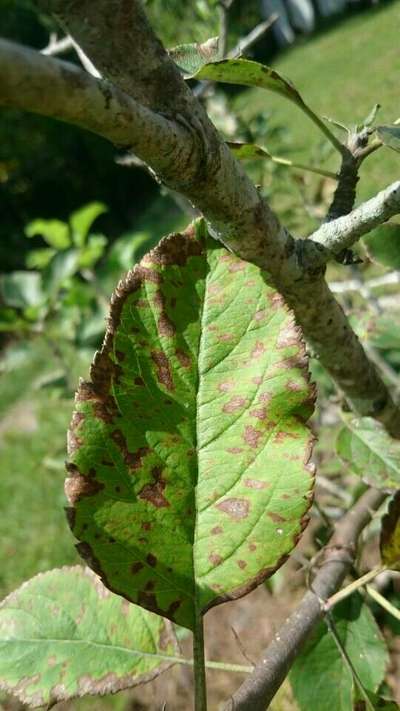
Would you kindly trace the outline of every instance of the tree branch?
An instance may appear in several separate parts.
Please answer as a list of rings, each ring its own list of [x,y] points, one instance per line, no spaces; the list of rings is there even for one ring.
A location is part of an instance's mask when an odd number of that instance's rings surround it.
[[[369,360],[340,307],[329,290],[324,279],[326,252],[322,246],[309,240],[296,242],[280,224],[276,217],[218,134],[201,105],[192,94],[148,24],[139,0],[78,0],[37,0],[41,8],[52,10],[102,74],[136,99],[132,104],[132,146],[135,153],[150,166],[167,186],[186,196],[204,215],[214,236],[243,259],[254,263],[269,273],[268,279],[282,293],[318,357],[344,392],[352,407],[361,414],[374,417],[383,423],[393,436],[400,436],[400,412],[374,366]],[[52,115],[46,107],[46,90],[52,81],[34,81],[32,68],[30,77],[26,76],[22,92],[17,70],[13,71],[15,106]],[[67,95],[63,102],[59,99],[62,119],[84,125],[79,106],[68,120]],[[98,132],[105,136],[93,109],[88,108],[93,126],[97,120]],[[9,85],[8,68],[3,65],[1,81]],[[144,133],[142,141],[134,125],[137,120]],[[30,78],[37,92],[36,98],[28,85]],[[57,62],[42,56],[40,61]],[[86,75],[84,81],[94,81]],[[26,88],[28,100],[23,96]],[[145,107],[153,109],[145,113]]]
[[[355,244],[359,238],[400,212],[400,181],[397,181],[348,214],[324,224],[308,238],[322,245],[332,253],[337,254]]]
[[[17,108],[66,121],[96,133],[121,147],[131,148],[138,152],[145,161],[151,161],[158,171],[162,171],[167,164],[171,171],[171,158],[174,154],[184,161],[192,157],[193,150],[187,129],[174,123],[142,106],[109,82],[95,79],[76,65],[42,55],[37,51],[0,39],[0,105]]]
[[[325,549],[324,561],[312,584],[312,588],[307,592],[298,606],[276,634],[253,671],[234,694],[223,711],[265,711],[287,675],[302,646],[311,632],[324,615],[323,602],[338,590],[355,560],[358,539],[362,531],[371,520],[373,514],[383,502],[386,495],[374,489],[369,489],[340,521],[337,525],[333,535]]]

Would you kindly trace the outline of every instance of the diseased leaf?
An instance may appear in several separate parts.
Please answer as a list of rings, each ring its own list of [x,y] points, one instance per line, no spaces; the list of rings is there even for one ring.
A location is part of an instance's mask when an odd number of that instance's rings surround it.
[[[70,218],[70,222],[72,230],[72,235],[74,243],[77,247],[83,247],[90,230],[95,220],[102,214],[107,213],[107,208],[103,203],[97,202],[93,202],[84,206],[72,214]]]
[[[203,43],[185,44],[179,45],[168,50],[168,54],[178,67],[182,71],[184,75],[189,76],[194,74],[203,66],[207,63],[216,60],[220,58],[219,37],[213,37]]]
[[[97,576],[88,569],[77,567],[56,569],[32,578],[4,600],[0,607],[0,688],[16,695],[23,703],[36,707],[82,695],[112,693],[151,680],[170,665],[168,657],[176,655],[177,645],[170,623],[155,615],[129,603],[106,589]]]
[[[400,269],[400,224],[393,223],[381,225],[377,228],[367,235],[363,240],[367,247],[369,256],[375,261],[395,269]]]
[[[351,674],[344,662],[334,640],[323,621],[312,634],[305,646],[296,659],[289,676],[295,698],[301,711],[353,711],[353,682]],[[362,683],[368,691],[375,692],[383,680],[388,659],[387,649],[373,616],[361,597],[357,592],[334,607],[332,614],[337,633]]]
[[[400,491],[398,491],[390,501],[387,514],[383,517],[380,541],[380,547],[382,562],[390,569],[400,569]]]
[[[304,102],[298,91],[291,82],[269,66],[251,60],[238,58],[236,59],[223,59],[219,61],[207,64],[199,69],[192,77],[199,80],[208,80],[241,85],[263,88],[279,94],[294,102],[299,105],[303,106]]]
[[[398,152],[400,152],[400,126],[392,125],[383,125],[377,127],[376,131],[379,138],[383,144],[389,147]]]
[[[346,464],[367,483],[378,488],[390,491],[399,488],[400,482],[400,442],[392,438],[380,424],[371,418],[356,418],[346,417],[344,427],[340,430],[337,440],[337,453]]]
[[[265,283],[258,268],[237,258],[208,237],[201,221],[184,233],[167,237],[135,267],[119,285],[113,297],[108,331],[101,351],[96,355],[91,371],[91,382],[80,384],[69,439],[69,475],[66,484],[72,530],[80,542],[77,549],[112,590],[193,630],[195,615],[219,603],[244,595],[273,573],[286,559],[305,527],[314,479],[309,461],[312,437],[305,423],[312,411],[314,392],[308,380],[307,360],[300,334],[281,297]]]

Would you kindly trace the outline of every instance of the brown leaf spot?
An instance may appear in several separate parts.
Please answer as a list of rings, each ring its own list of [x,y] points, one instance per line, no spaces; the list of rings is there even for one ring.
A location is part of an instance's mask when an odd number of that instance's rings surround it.
[[[290,391],[294,392],[298,392],[303,390],[303,388],[302,384],[295,381],[290,381],[286,384],[286,388]]]
[[[145,383],[142,377],[138,376],[136,376],[134,380],[134,384],[138,386],[143,387],[145,386]]]
[[[226,332],[224,333],[220,333],[218,336],[218,340],[222,342],[228,342],[233,340],[234,339],[234,335],[232,333]]]
[[[229,392],[232,388],[234,385],[235,384],[231,381],[226,381],[219,384],[218,388],[220,392]]]
[[[257,545],[254,543],[250,543],[248,547],[251,552],[253,552],[257,549]]]
[[[175,349],[175,354],[181,366],[185,368],[189,368],[191,365],[191,356],[183,350],[179,348]]]
[[[246,262],[242,261],[236,261],[232,263],[231,263],[228,268],[229,272],[232,273],[240,272],[245,270],[247,265]]]
[[[230,447],[232,448],[228,448],[226,451],[232,454],[239,454],[243,452],[243,449],[239,447]]]
[[[260,357],[260,356],[264,354],[266,349],[264,345],[261,341],[257,341],[255,346],[251,352],[251,357],[252,359],[256,359]]]
[[[259,431],[250,425],[245,427],[245,431],[243,435],[244,440],[250,447],[254,448],[258,448],[259,441],[262,436],[262,432]]]
[[[267,516],[275,523],[281,523],[286,521],[286,519],[284,517],[277,513],[273,512],[267,512]]]
[[[223,531],[222,527],[218,526],[216,526],[211,529],[211,534],[213,535],[217,535],[222,533]]]
[[[237,564],[240,569],[245,569],[247,566],[247,562],[244,560],[239,560],[238,559]]]
[[[298,439],[299,435],[297,433],[280,431],[275,435],[274,439],[274,443],[281,443],[288,439]]]
[[[66,496],[72,507],[84,497],[91,496],[96,494],[104,488],[104,484],[100,483],[89,476],[83,475],[79,472],[71,476],[66,478],[64,487]]]
[[[131,573],[134,575],[136,575],[139,571],[143,569],[144,566],[142,562],[138,561],[138,562],[133,563],[131,567]]]
[[[257,310],[254,316],[254,320],[257,322],[263,321],[265,319],[266,315],[266,309]]]
[[[232,413],[243,408],[246,405],[247,399],[243,397],[239,396],[233,396],[229,401],[229,402],[225,404],[223,408],[223,412],[228,413]]]
[[[157,466],[152,469],[151,473],[153,478],[153,484],[146,484],[138,494],[138,498],[145,500],[152,504],[157,508],[169,507],[170,504],[165,497],[163,492],[165,491],[166,483],[162,476],[162,468]]]
[[[169,337],[173,337],[176,332],[175,326],[166,314],[167,313],[162,313],[158,320],[158,331],[161,336]]]
[[[285,348],[293,346],[299,345],[299,336],[294,329],[293,326],[290,325],[285,327],[281,330],[277,339],[276,344],[277,348]]]
[[[268,296],[268,300],[271,305],[272,309],[277,309],[283,306],[284,306],[284,300],[282,296],[277,292],[274,292]]]
[[[123,351],[119,350],[118,349],[115,353],[118,360],[122,362],[125,360],[126,355]]]
[[[223,561],[222,557],[220,555],[213,553],[211,553],[208,557],[209,562],[215,567],[221,564]]]
[[[244,483],[247,488],[249,488],[261,490],[266,488],[270,486],[270,483],[259,480],[251,479],[247,478],[249,479],[245,479]]]
[[[250,505],[248,500],[231,497],[233,498],[224,499],[224,500],[215,506],[217,508],[225,513],[233,520],[240,520],[247,517],[248,513],[249,513]]]
[[[258,401],[262,403],[267,404],[271,401],[272,397],[272,395],[269,391],[261,393],[260,394],[258,397]]]
[[[150,567],[155,567],[157,563],[157,557],[150,553],[146,556],[146,561]]]
[[[174,390],[174,385],[171,371],[169,362],[164,352],[162,351],[151,351],[151,357],[156,366],[157,370],[157,378],[160,383],[165,386],[167,390],[172,391]]]
[[[153,525],[149,522],[143,522],[141,525],[142,530],[149,531],[147,530],[151,530],[152,526]]]
[[[262,420],[266,419],[267,415],[266,409],[264,406],[263,408],[253,409],[255,410],[250,411],[250,415],[260,420]]]
[[[260,385],[263,381],[263,380],[262,376],[254,376],[253,378],[252,376],[251,382],[257,385]]]

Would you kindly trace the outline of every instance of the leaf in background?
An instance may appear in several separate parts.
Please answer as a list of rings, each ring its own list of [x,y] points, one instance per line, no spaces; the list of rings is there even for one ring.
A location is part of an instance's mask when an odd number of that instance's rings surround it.
[[[66,491],[72,507],[69,514],[73,532],[80,541],[78,549],[111,590],[192,630],[196,616],[214,605],[244,595],[269,576],[286,560],[306,525],[314,480],[308,463],[313,438],[305,423],[312,411],[314,391],[308,380],[307,361],[300,333],[279,295],[266,285],[258,268],[233,256],[206,235],[201,221],[184,233],[165,238],[118,286],[112,300],[110,324],[102,350],[96,354],[89,383],[80,384],[69,439],[70,460]]]
[[[29,306],[35,306],[41,304],[44,298],[41,281],[41,276],[37,272],[21,271],[17,271],[0,276],[0,296],[6,305],[16,308],[25,308]]]
[[[376,131],[379,138],[383,144],[389,147],[398,152],[400,152],[400,126],[392,125],[383,125],[377,127]]]
[[[190,76],[196,73],[202,67],[206,64],[220,58],[219,41],[219,37],[213,37],[203,43],[185,44],[179,45],[168,50],[169,55],[184,75]]]
[[[96,219],[102,214],[103,214],[109,210],[103,203],[97,202],[93,202],[86,205],[73,213],[70,217],[70,223],[72,230],[73,243],[78,247],[83,247],[91,227]]]
[[[381,696],[368,691],[366,693],[374,711],[400,711],[400,707],[392,700],[386,699]],[[370,711],[370,709],[368,708],[365,700],[357,689],[355,689],[355,698],[353,706],[351,711]]]
[[[268,66],[251,60],[243,59],[223,59],[223,60],[207,64],[199,69],[191,78],[202,80],[208,80],[241,85],[263,88],[279,94],[294,102],[303,108],[304,104],[303,100],[299,93],[290,80],[286,79],[275,70]]]
[[[382,562],[390,569],[400,569],[400,491],[398,491],[390,501],[387,514],[382,519],[382,524],[380,542],[380,549]]]
[[[53,248],[40,248],[42,249],[32,250],[27,254],[25,262],[27,269],[37,269],[41,270],[48,266],[51,260],[56,254],[56,250]]]
[[[75,274],[78,269],[79,263],[79,252],[75,249],[69,249],[57,253],[43,272],[43,287],[50,298],[54,298],[66,280]]]
[[[44,239],[49,246],[57,250],[63,250],[69,247],[71,243],[69,233],[69,226],[65,223],[56,219],[49,220],[41,219],[37,219],[29,223],[25,228],[25,235],[29,238],[39,235]]]
[[[333,637],[329,632],[324,622],[321,622],[315,630],[296,659],[289,676],[295,698],[301,711],[353,711],[353,681],[350,671],[344,663]],[[362,683],[368,691],[375,692],[383,680],[388,660],[388,653],[375,619],[359,594],[354,594],[333,608],[332,615],[337,633]]]
[[[371,418],[356,418],[346,417],[344,427],[340,430],[337,440],[337,453],[346,464],[367,483],[380,489],[389,490],[397,489],[400,485],[400,441],[393,439],[380,424]]]
[[[395,269],[400,269],[400,224],[391,223],[382,225],[363,238],[363,241],[367,247],[369,256],[375,261]]]
[[[79,268],[92,268],[104,253],[107,243],[107,238],[103,235],[97,234],[93,234],[89,236],[87,245],[81,249],[79,257]]]
[[[110,593],[90,570],[78,567],[56,569],[34,577],[6,598],[0,607],[0,688],[15,695],[25,704],[36,707],[83,695],[112,693],[151,680],[173,663],[167,657],[176,655],[177,645],[170,623]]]

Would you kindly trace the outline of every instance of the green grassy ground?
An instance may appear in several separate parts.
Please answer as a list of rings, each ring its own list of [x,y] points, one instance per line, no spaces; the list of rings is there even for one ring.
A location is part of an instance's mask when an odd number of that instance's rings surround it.
[[[355,124],[367,115],[375,103],[380,103],[382,108],[379,114],[379,123],[391,123],[400,116],[400,92],[398,73],[400,60],[399,41],[400,2],[397,0],[365,13],[348,18],[327,32],[307,40],[304,44],[290,49],[276,60],[274,67],[292,80],[305,99],[315,111],[347,125]],[[271,126],[286,126],[290,133],[290,158],[305,162],[321,141],[321,134],[307,118],[289,102],[278,96],[261,90],[249,90],[242,93],[234,103],[246,122],[262,111],[271,112]],[[360,197],[364,199],[400,176],[400,156],[389,149],[382,149],[368,159],[363,167],[359,190]],[[339,162],[334,155],[324,163],[325,167],[335,168]],[[274,151],[279,150],[279,142],[274,141]]]

